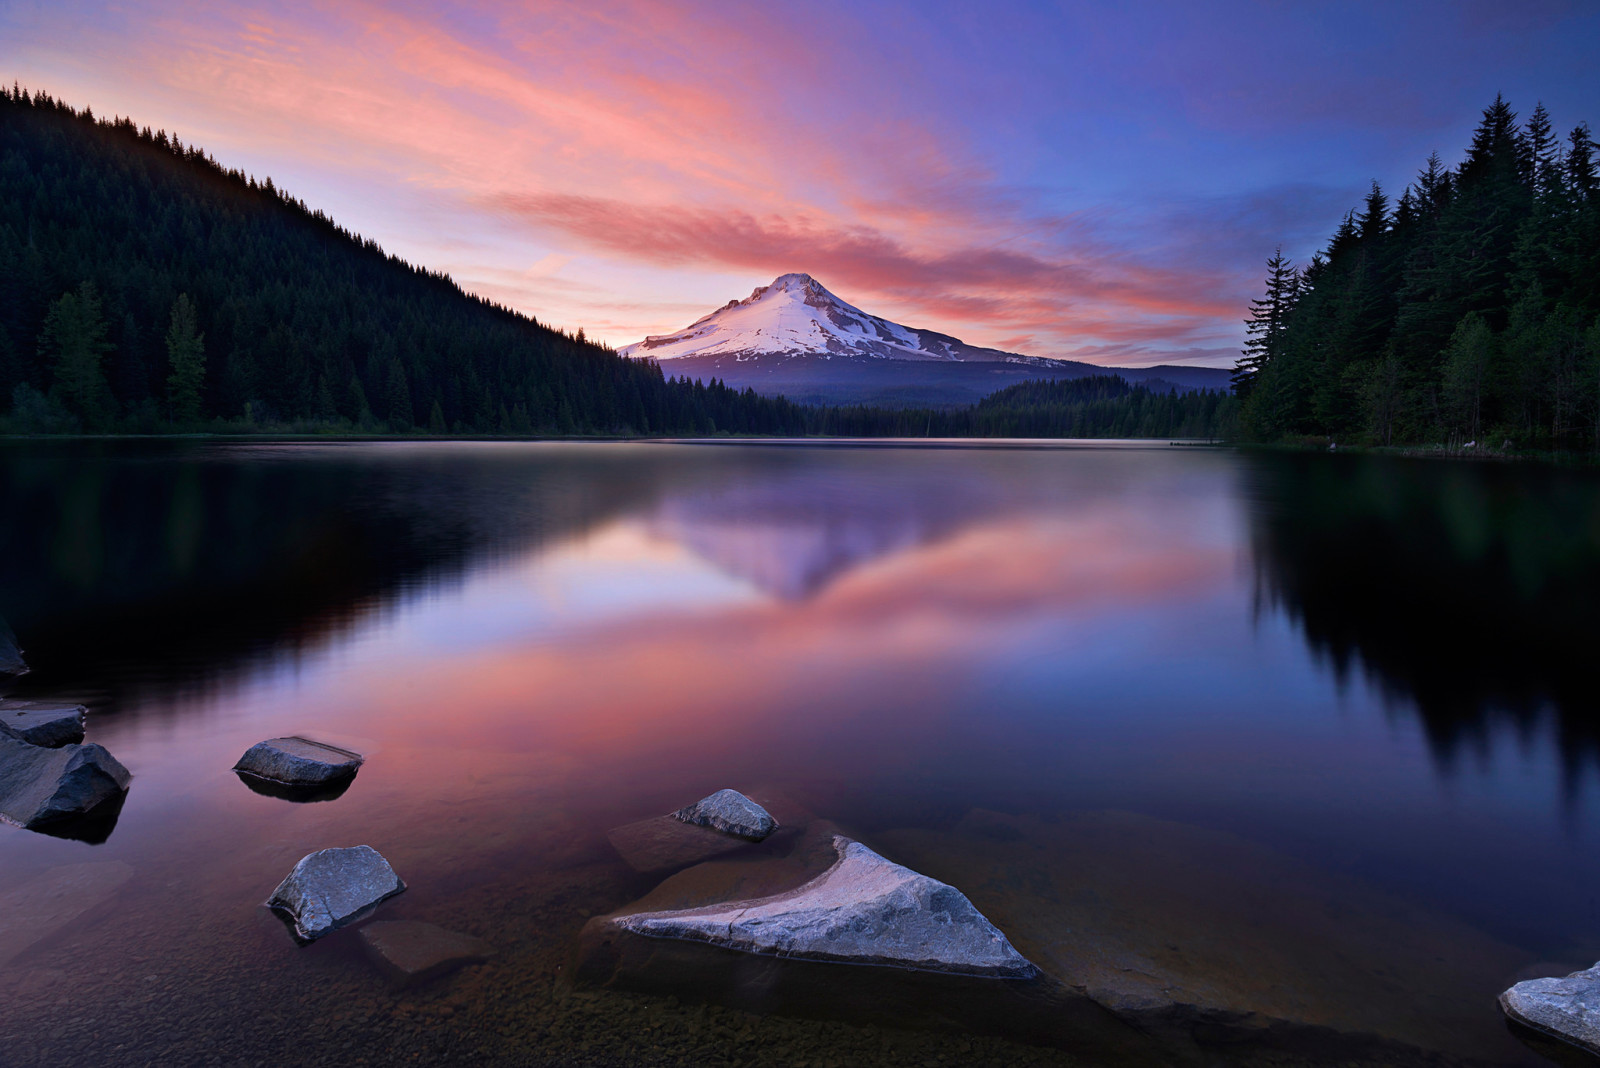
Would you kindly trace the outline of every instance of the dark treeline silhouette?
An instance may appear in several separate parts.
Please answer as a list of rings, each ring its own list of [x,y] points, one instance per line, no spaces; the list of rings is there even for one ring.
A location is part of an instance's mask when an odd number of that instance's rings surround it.
[[[1246,433],[1270,441],[1312,434],[1377,444],[1430,443],[1600,450],[1600,202],[1594,145],[1586,124],[1559,138],[1542,104],[1523,123],[1503,98],[1486,109],[1462,163],[1451,170],[1435,154],[1394,204],[1375,181],[1362,207],[1346,215],[1326,249],[1298,271],[1278,253],[1268,263],[1267,293],[1253,304],[1247,347],[1235,377]]]
[[[16,86],[0,92],[0,409],[16,432],[289,428],[452,433],[804,433],[804,414],[789,402],[723,386],[668,380],[654,363],[631,360],[461,291],[449,277],[401,262],[265,181],[222,167],[199,149],[125,119],[105,120]]]
[[[1239,403],[1236,397],[1216,391],[1155,390],[1143,385],[1132,385],[1116,374],[1071,379],[1029,381],[1007,387],[966,408],[896,410],[861,407],[831,407],[810,416],[813,432],[846,436],[941,437],[1130,438],[1221,438],[1235,435]]]

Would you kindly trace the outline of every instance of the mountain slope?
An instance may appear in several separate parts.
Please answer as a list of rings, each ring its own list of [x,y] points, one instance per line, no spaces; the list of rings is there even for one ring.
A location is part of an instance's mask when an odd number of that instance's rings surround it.
[[[950,335],[901,325],[865,312],[836,296],[807,274],[784,274],[743,300],[733,300],[677,333],[653,336],[619,350],[622,355],[660,361],[672,375],[721,380],[729,385],[804,403],[951,406],[971,403],[992,392],[1026,380],[1076,378],[1114,373],[1133,383],[1160,389],[1227,389],[1229,373],[1223,369],[1170,367],[1110,369],[1082,362],[1027,356],[968,344]]]
[[[192,301],[206,356],[197,419],[186,420],[183,429],[287,428],[405,432],[414,426],[461,433],[795,433],[805,424],[791,404],[665,379],[657,365],[628,359],[463,292],[450,278],[399,261],[272,186],[224,168],[197,149],[124,120],[98,120],[45,96],[0,89],[0,413],[15,430],[170,430],[168,331],[180,293]]]

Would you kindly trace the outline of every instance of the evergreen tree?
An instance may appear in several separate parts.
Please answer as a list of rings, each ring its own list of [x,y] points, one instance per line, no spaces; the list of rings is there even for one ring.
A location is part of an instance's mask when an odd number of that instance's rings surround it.
[[[187,294],[180,294],[173,303],[166,337],[169,371],[167,381],[171,420],[181,426],[194,424],[200,420],[205,364],[204,335],[199,332],[196,309]]]
[[[398,359],[390,359],[387,376],[386,391],[386,418],[391,429],[398,432],[410,430],[415,425],[411,392],[406,374]]]
[[[52,367],[54,376],[53,394],[91,429],[102,428],[111,418],[113,403],[103,371],[103,360],[111,348],[97,290],[92,282],[85,280],[76,292],[64,294],[51,305],[40,334],[39,347],[41,355]]]
[[[1352,436],[1378,442],[1513,440],[1544,446],[1594,448],[1600,439],[1600,212],[1593,144],[1581,124],[1562,143],[1544,106],[1535,107],[1524,129],[1503,97],[1485,109],[1461,165],[1452,171],[1433,153],[1390,215],[1380,188],[1374,184],[1362,208],[1341,219],[1327,246],[1300,274],[1297,298],[1286,315],[1276,355],[1259,368],[1243,414],[1248,433],[1269,439],[1295,435]]]
[[[1266,296],[1251,302],[1252,314],[1245,322],[1247,337],[1241,360],[1236,363],[1231,381],[1234,393],[1241,398],[1249,395],[1262,371],[1280,351],[1288,315],[1298,295],[1299,280],[1298,273],[1284,256],[1281,245],[1267,261]]]

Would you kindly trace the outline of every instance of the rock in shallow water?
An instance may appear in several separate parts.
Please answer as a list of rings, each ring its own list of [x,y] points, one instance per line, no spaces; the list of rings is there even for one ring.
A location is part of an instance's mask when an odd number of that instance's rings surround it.
[[[364,917],[381,902],[405,890],[406,886],[382,855],[366,844],[355,847],[324,849],[305,856],[276,889],[266,903],[268,907],[284,912],[293,919],[296,933],[304,941],[312,941]]]
[[[30,744],[50,748],[82,742],[85,735],[84,721],[88,710],[83,706],[58,702],[30,701],[0,701],[0,734],[7,733]]]
[[[676,818],[685,823],[713,828],[724,833],[759,841],[770,835],[778,824],[764,808],[738,791],[724,788],[701,800],[674,813]]]
[[[71,744],[52,749],[29,744],[9,735],[0,735],[0,816],[29,829],[41,829],[79,817],[122,797],[132,779],[130,773],[106,750],[97,744]]]
[[[684,910],[633,914],[612,921],[627,931],[649,937],[700,941],[743,952],[806,960],[891,966],[970,976],[1031,978],[1038,972],[959,890],[889,861],[859,843],[837,835],[833,841],[839,860],[820,876],[791,891],[769,897]]]
[[[484,961],[493,951],[480,939],[450,931],[427,923],[408,921],[376,921],[361,928],[360,937],[369,957],[399,985],[417,984],[442,976],[460,967]]]
[[[1508,1017],[1520,1024],[1567,1042],[1592,1054],[1600,1055],[1600,962],[1593,967],[1558,978],[1541,978],[1518,982],[1499,996],[1500,1007]]]
[[[317,787],[353,778],[364,761],[357,753],[296,736],[264,740],[251,747],[234,766],[234,771],[285,785]]]

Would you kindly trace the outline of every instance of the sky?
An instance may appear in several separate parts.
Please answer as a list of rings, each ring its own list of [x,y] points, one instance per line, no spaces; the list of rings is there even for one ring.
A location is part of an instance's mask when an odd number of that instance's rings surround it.
[[[1523,115],[1543,100],[1562,133],[1583,120],[1600,127],[1600,3],[1558,0],[1342,3],[1259,0],[1080,3],[865,0],[771,4],[616,0],[440,3],[0,0],[0,77],[167,132],[284,189],[408,261],[447,272],[466,289],[614,346],[673,331],[786,272],[808,272],[843,299],[885,318],[1017,352],[1111,364],[1232,364],[1266,259],[1279,244],[1297,262],[1310,256],[1375,179],[1397,195],[1432,151],[1456,163],[1483,108],[1502,92]]]

